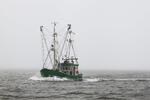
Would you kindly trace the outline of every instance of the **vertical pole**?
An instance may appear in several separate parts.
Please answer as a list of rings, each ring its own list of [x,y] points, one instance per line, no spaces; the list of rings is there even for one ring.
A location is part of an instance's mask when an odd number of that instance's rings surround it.
[[[56,49],[55,51],[56,45],[55,47],[56,44],[55,43],[56,39],[55,41],[56,32],[55,31],[56,23],[54,22],[53,37],[55,38],[53,38],[54,46],[54,62],[53,69],[56,69]]]

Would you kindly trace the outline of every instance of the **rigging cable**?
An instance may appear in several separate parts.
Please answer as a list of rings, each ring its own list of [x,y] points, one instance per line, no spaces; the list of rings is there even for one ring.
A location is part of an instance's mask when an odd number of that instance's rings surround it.
[[[68,31],[67,30],[65,37],[62,48],[60,52],[60,54],[58,60],[59,62],[60,60],[60,56],[61,58],[62,54],[66,41],[68,35]]]
[[[42,33],[45,44],[47,51],[48,52],[49,52],[48,46],[47,43],[45,36],[45,35],[42,29],[43,27],[42,25],[40,28],[41,33]],[[48,54],[48,55],[50,59],[52,65],[52,60],[50,55]]]
[[[42,51],[42,57],[43,69],[44,67],[44,50],[45,52],[44,48],[44,44],[43,40],[44,42],[43,37],[41,33],[41,39],[42,43],[41,47],[42,49],[41,53]]]

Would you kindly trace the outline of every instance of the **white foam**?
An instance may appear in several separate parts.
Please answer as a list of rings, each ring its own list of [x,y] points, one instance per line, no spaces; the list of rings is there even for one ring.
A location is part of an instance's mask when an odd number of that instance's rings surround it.
[[[88,78],[84,79],[84,82],[97,82],[101,79],[97,78]]]
[[[113,79],[109,78],[108,79],[106,78],[85,78],[84,77],[83,82],[93,82],[108,81],[150,81],[150,78],[119,78],[115,79],[117,78],[111,78]],[[60,78],[56,76],[52,77],[43,77],[39,74],[41,73],[36,73],[35,75],[29,78],[30,80],[41,81],[72,81],[72,80],[65,78]]]
[[[29,78],[30,80],[41,81],[66,81],[70,79],[64,78],[60,78],[56,76],[50,77],[42,77],[38,72],[37,74]]]

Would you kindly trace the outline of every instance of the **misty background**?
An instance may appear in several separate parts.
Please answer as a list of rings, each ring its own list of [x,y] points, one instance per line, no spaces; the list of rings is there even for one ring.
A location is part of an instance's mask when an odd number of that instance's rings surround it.
[[[150,70],[150,5],[150,0],[2,0],[0,2],[0,69],[41,69],[42,67],[41,39],[40,35],[41,35],[39,27],[42,25],[51,26],[52,29],[51,22],[56,21],[60,27],[64,27],[67,23],[72,24],[72,30],[77,33],[75,42],[76,46],[77,54],[79,58],[80,69],[109,70]]]

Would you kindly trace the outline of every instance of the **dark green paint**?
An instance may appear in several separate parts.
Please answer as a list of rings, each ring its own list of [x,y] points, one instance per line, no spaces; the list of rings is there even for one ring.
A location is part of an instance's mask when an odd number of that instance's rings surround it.
[[[60,70],[56,70],[44,68],[40,70],[41,75],[44,77],[51,77],[56,76],[62,78],[66,78],[71,79],[77,81],[82,81],[82,74],[75,75],[71,75],[58,71]]]

